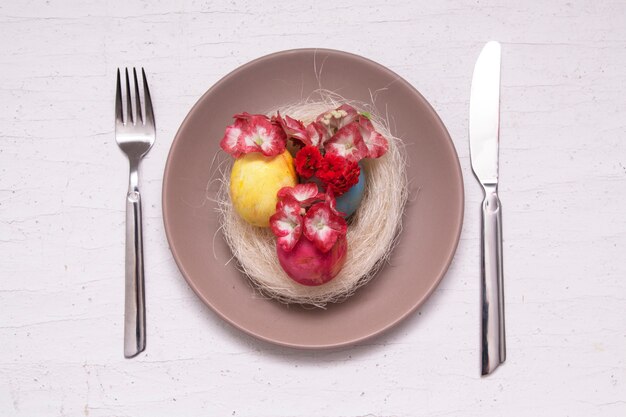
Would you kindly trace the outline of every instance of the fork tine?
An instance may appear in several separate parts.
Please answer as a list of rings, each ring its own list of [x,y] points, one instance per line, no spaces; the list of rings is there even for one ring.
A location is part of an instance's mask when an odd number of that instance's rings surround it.
[[[151,98],[148,86],[147,78],[144,70],[142,66],[142,77],[144,89],[145,109],[145,124],[150,124],[154,129],[155,123]]]
[[[132,111],[131,97],[130,86],[128,68],[125,69],[126,87],[126,94],[127,110],[126,115],[127,113],[127,118],[125,122],[128,123],[130,119],[131,124],[134,124],[133,109]]]
[[[137,122],[139,122],[143,123],[143,118],[141,106],[137,76],[137,73],[135,68],[133,68],[133,74],[135,91],[136,113],[136,118]]]
[[[117,71],[116,94],[115,109],[115,113],[116,123],[123,123],[124,120],[123,115],[122,97],[121,90],[120,75],[120,71],[118,67]]]

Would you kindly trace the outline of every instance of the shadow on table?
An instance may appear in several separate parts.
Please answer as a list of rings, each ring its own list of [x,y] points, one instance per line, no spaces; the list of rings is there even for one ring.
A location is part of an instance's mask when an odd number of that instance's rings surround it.
[[[376,336],[350,346],[317,350],[298,349],[276,345],[266,341],[258,339],[242,331],[223,321],[208,307],[199,301],[210,314],[205,315],[209,320],[219,322],[221,330],[229,337],[253,351],[257,352],[263,356],[271,356],[275,359],[292,363],[313,365],[323,362],[346,362],[372,356],[386,356],[385,350],[388,346],[407,344],[404,340],[409,333],[419,331],[421,316],[435,313],[433,307],[438,304],[437,299],[442,296],[442,291],[435,290],[421,307],[395,326]]]

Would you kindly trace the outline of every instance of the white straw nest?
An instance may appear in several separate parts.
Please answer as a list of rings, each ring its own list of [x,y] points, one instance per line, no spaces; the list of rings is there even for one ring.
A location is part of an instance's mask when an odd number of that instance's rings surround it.
[[[328,303],[341,302],[374,277],[383,264],[388,260],[402,226],[402,216],[407,197],[407,180],[405,168],[406,162],[401,140],[392,135],[385,120],[372,113],[371,119],[375,128],[389,140],[389,148],[386,154],[379,158],[362,160],[366,176],[366,189],[361,203],[355,214],[348,221],[348,249],[345,265],[335,278],[321,286],[304,286],[290,279],[280,266],[276,252],[276,240],[270,228],[255,227],[243,220],[234,210],[229,194],[229,181],[233,161],[231,157],[220,168],[222,177],[217,199],[222,231],[241,271],[248,276],[260,293],[284,303],[294,303],[322,307]],[[334,108],[347,101],[328,95],[321,101],[300,103],[276,109],[268,114],[280,113],[301,120],[306,124],[314,120],[317,115]],[[347,102],[361,111],[367,111],[369,106],[363,103]]]

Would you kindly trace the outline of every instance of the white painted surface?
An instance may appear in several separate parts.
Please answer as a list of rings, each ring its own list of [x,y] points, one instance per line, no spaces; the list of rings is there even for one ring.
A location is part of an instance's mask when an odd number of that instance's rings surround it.
[[[622,2],[511,2],[471,1],[417,2],[402,0],[287,2],[183,1],[139,2],[2,0],[0,14],[0,416],[157,416],[162,415],[275,416],[626,416],[626,4]],[[369,57],[399,73],[419,89],[439,113],[455,141],[465,176],[467,207],[462,239],[452,269],[424,308],[392,332],[353,348],[327,352],[302,352],[263,344],[229,327],[203,306],[183,281],[169,253],[163,229],[160,202],[161,177],[169,145],[184,116],[201,94],[224,74],[253,58],[281,49],[315,46],[342,49]],[[501,193],[504,206],[508,360],[492,377],[480,379],[478,363],[478,233],[480,190],[470,174],[467,138],[468,96],[473,65],[484,41],[494,38],[503,42],[501,165]],[[127,166],[113,138],[113,86],[116,66],[143,65],[148,71],[157,114],[158,139],[143,166],[147,271],[148,350],[134,361],[122,358],[124,198]]]

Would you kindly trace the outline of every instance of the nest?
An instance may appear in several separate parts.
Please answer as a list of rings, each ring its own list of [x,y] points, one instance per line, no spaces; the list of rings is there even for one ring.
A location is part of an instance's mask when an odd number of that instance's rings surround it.
[[[276,240],[270,228],[254,227],[239,217],[233,208],[229,194],[229,181],[233,161],[231,157],[221,165],[221,177],[217,200],[222,232],[236,260],[239,268],[262,294],[284,303],[294,303],[322,307],[329,303],[341,302],[351,295],[360,287],[370,281],[389,258],[402,226],[402,216],[407,197],[406,159],[401,140],[391,134],[386,120],[370,112],[373,126],[389,140],[388,152],[380,158],[363,160],[366,178],[366,189],[360,206],[348,221],[348,230],[347,234],[348,248],[345,265],[335,278],[321,286],[304,286],[292,280],[281,268],[276,253]],[[347,101],[327,94],[322,101],[307,101],[275,109],[269,115],[279,112],[300,120],[306,124],[314,120],[317,115],[347,102],[360,111],[369,111],[369,105]]]

